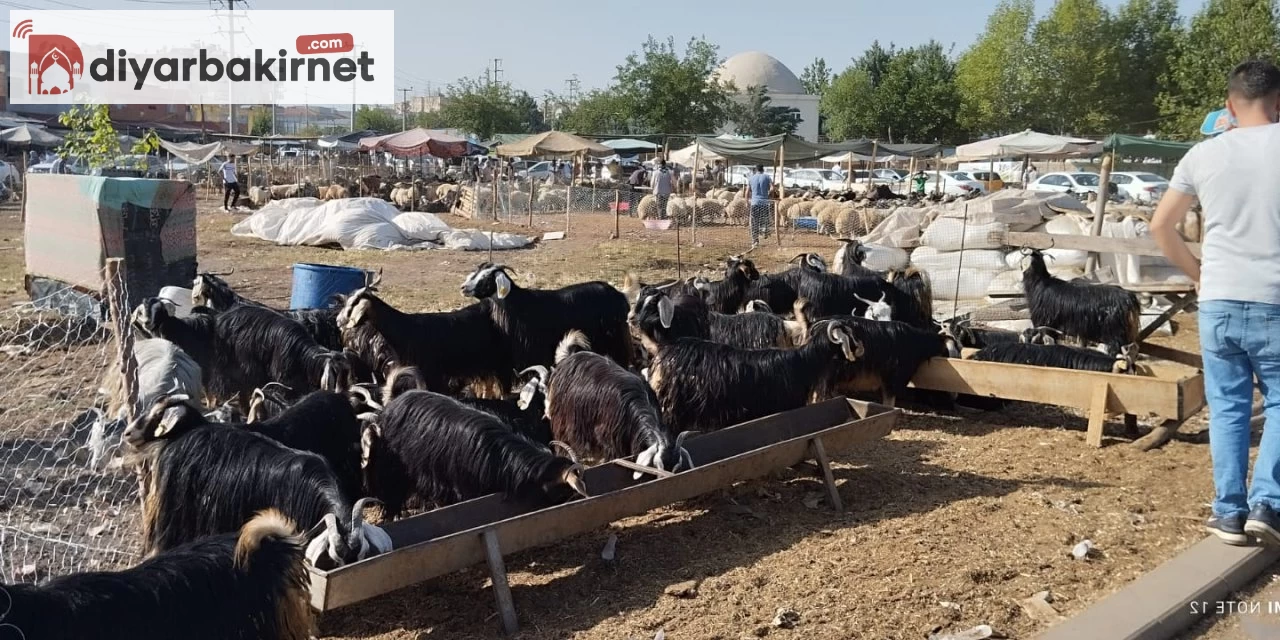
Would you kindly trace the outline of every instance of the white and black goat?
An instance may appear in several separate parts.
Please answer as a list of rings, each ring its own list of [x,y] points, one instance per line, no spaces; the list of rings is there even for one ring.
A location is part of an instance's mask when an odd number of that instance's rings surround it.
[[[547,384],[547,414],[550,418],[553,437],[577,451],[605,461],[635,455],[638,464],[673,472],[693,468],[692,459],[682,445],[688,431],[675,436],[663,423],[656,395],[644,380],[606,357],[591,352],[589,342],[581,332],[571,331],[557,347],[556,365]]]
[[[331,350],[340,350],[342,346],[342,337],[336,319],[337,315],[345,296],[335,296],[332,305],[328,308],[276,310],[302,325],[317,343]],[[216,312],[222,312],[240,304],[247,304],[270,308],[259,302],[243,297],[233,290],[228,283],[216,274],[209,272],[202,272],[195,277],[191,291],[191,300],[193,305],[206,307]]]
[[[377,421],[366,425],[363,439],[367,453],[366,481],[372,494],[383,501],[388,517],[398,517],[410,497],[415,496],[427,503],[443,506],[495,493],[504,493],[510,498],[557,504],[574,494],[588,495],[582,475],[585,468],[573,459],[556,456],[546,447],[516,433],[495,416],[434,392],[411,390],[389,400]]]
[[[290,519],[271,509],[251,516],[241,527],[174,547],[122,571],[77,573],[54,578],[40,585],[16,584],[0,586],[0,636],[6,627],[20,632],[14,636],[33,639],[133,640],[139,638],[182,638],[188,640],[307,640],[314,632],[303,546],[305,542]]]
[[[133,352],[136,363],[137,389],[137,408],[149,407],[158,399],[168,394],[181,393],[200,398],[203,393],[203,376],[199,364],[172,342],[158,338],[135,339]],[[119,435],[126,429],[129,412],[128,401],[120,366],[109,367],[99,391],[108,397],[107,412],[95,421],[90,431],[88,445],[90,457],[89,464],[91,469],[99,470],[114,454],[120,444]]]
[[[796,300],[802,296],[802,282],[807,274],[827,274],[827,264],[821,256],[815,253],[806,253],[794,256],[790,262],[798,262],[797,266],[776,274],[762,274],[749,285],[746,295],[746,301],[757,300],[765,302],[771,309],[779,311],[792,308]]]
[[[347,347],[358,355],[372,370],[385,378],[394,365],[415,366],[431,391],[456,393],[467,387],[479,387],[490,393],[504,393],[511,387],[514,377],[510,351],[506,346],[506,337],[491,318],[492,301],[485,300],[451,312],[435,313],[406,313],[394,308],[377,296],[373,288],[366,287],[350,295],[338,317]]]
[[[837,362],[831,373],[832,390],[844,395],[863,393],[880,393],[883,405],[894,406],[897,396],[904,391],[921,364],[934,357],[960,357],[959,348],[953,339],[930,330],[921,329],[901,321],[875,321],[857,317],[840,316],[835,319],[845,325],[853,338],[863,346],[865,353],[855,361]]]
[[[1096,350],[1064,345],[1049,345],[1022,343],[1002,343],[988,346],[978,351],[971,356],[973,360],[1090,371],[1129,374],[1136,373],[1135,362],[1138,350],[1136,344],[1123,345],[1116,356],[1101,353]]]
[[[879,272],[863,266],[867,256],[867,251],[864,245],[857,239],[837,238],[841,245],[834,255],[833,262],[833,272],[848,277],[882,277]]]
[[[1080,341],[1082,345],[1101,344],[1110,356],[1116,354],[1121,346],[1137,342],[1140,329],[1140,306],[1136,294],[1116,286],[1065,281],[1051,275],[1047,269],[1043,253],[1037,250],[1023,249],[1030,261],[1023,273],[1023,285],[1033,324],[1038,327],[1046,326],[1059,330],[1067,338]]]
[[[515,395],[502,398],[488,398],[458,397],[459,401],[472,407],[491,414],[503,421],[515,432],[523,435],[540,444],[549,445],[554,440],[546,406],[548,369],[540,365],[534,365],[519,374],[524,381]]]
[[[483,262],[466,278],[460,289],[464,295],[491,302],[489,309],[493,323],[502,335],[510,351],[512,364],[517,370],[536,365],[551,366],[556,346],[567,332],[576,329],[584,332],[600,352],[627,367],[631,357],[631,344],[627,324],[628,306],[626,296],[605,282],[585,282],[553,290],[529,289],[518,287],[511,278],[509,267]]]
[[[171,302],[150,297],[137,307],[132,318],[134,324],[149,335],[171,340],[199,364],[203,373],[206,395],[217,401],[238,397],[242,407],[248,408],[253,390],[270,382],[278,382],[299,391],[319,389],[335,391],[345,389],[350,383],[351,368],[346,353],[323,348],[297,323],[269,309],[252,305],[238,305],[223,313],[214,314],[197,307],[189,318],[178,318],[172,315]]]
[[[661,346],[650,367],[649,380],[658,397],[666,425],[681,430],[715,430],[774,413],[798,408],[813,400],[826,397],[826,383],[835,365],[842,361],[854,362],[863,356],[864,348],[844,322],[823,321],[811,326],[809,343],[797,349],[774,349],[746,350],[694,338],[683,338]]]
[[[143,551],[148,554],[166,551],[205,536],[235,531],[262,509],[276,509],[295,522],[321,523],[327,515],[333,515],[345,545],[327,550],[334,564],[352,562],[389,549],[366,547],[366,541],[386,542],[385,532],[365,531],[374,526],[353,517],[352,497],[343,494],[338,478],[322,456],[285,446],[274,439],[239,426],[208,423],[182,394],[162,398],[131,424],[125,435],[143,472]]]

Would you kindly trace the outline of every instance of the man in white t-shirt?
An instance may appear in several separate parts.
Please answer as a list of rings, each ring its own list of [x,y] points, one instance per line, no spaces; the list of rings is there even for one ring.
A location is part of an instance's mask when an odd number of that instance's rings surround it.
[[[238,183],[236,164],[234,156],[229,156],[228,160],[223,163],[220,168],[220,172],[224,183],[224,210],[229,211],[231,206],[235,206],[240,197],[240,191]]]
[[[1238,126],[1192,148],[1179,164],[1151,222],[1151,233],[1165,255],[1195,282],[1199,293],[1199,334],[1202,349],[1205,393],[1210,411],[1209,431],[1215,493],[1208,530],[1229,544],[1247,545],[1252,537],[1280,547],[1280,406],[1280,179],[1280,69],[1270,62],[1255,60],[1239,64],[1228,76],[1228,108]],[[1252,484],[1246,488],[1251,440],[1250,418],[1255,376],[1263,394],[1266,420],[1253,470]],[[1203,212],[1203,243],[1199,262],[1175,229],[1198,198]]]

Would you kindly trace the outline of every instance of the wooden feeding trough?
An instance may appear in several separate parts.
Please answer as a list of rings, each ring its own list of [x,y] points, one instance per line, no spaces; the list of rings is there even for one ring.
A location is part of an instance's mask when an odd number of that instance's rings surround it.
[[[449,506],[388,524],[385,528],[396,546],[392,552],[327,572],[311,568],[311,604],[320,611],[329,611],[487,561],[505,632],[516,632],[517,623],[502,556],[593,530],[617,520],[687,499],[811,459],[821,467],[830,502],[837,510],[842,508],[826,455],[884,436],[894,428],[900,411],[878,405],[839,398],[759,419],[690,439],[685,443],[696,468],[677,474],[665,473],[621,459],[590,468],[583,475],[591,497],[545,508],[509,501],[496,494]],[[632,479],[636,469],[648,474],[639,480]]]
[[[1165,364],[1156,364],[1139,368],[1149,370],[1149,375],[1127,375],[972,360],[933,358],[917,371],[912,384],[918,388],[1077,408],[1088,412],[1087,443],[1101,447],[1105,417],[1107,413],[1161,418],[1164,422],[1157,430],[1170,434],[1205,405],[1203,375],[1195,369]]]

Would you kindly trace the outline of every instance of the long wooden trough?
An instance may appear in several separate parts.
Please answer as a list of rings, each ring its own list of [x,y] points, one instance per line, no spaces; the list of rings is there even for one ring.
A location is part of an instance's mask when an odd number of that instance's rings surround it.
[[[687,499],[811,459],[821,467],[832,506],[842,509],[826,455],[887,435],[894,427],[901,412],[880,405],[838,398],[688,439],[685,445],[696,467],[676,475],[653,471],[627,460],[617,460],[587,469],[584,478],[591,497],[545,508],[509,501],[496,494],[442,508],[388,524],[385,528],[396,546],[392,552],[327,572],[311,568],[311,604],[320,611],[332,610],[488,561],[504,629],[514,633],[516,622],[501,556],[539,546],[605,526],[616,520]],[[638,480],[632,478],[635,469],[645,469],[648,474]]]

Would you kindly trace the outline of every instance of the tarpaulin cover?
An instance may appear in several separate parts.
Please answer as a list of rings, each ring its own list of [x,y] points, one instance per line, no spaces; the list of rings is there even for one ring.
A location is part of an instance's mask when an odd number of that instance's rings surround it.
[[[623,138],[603,141],[602,144],[617,152],[626,154],[652,152],[662,148],[658,144],[642,140],[635,139]]]
[[[955,157],[960,160],[975,160],[1008,157],[1044,159],[1075,157],[1097,155],[1102,152],[1102,144],[1086,139],[1061,136],[1027,130],[1022,132],[980,141],[957,147]]]
[[[118,257],[126,259],[130,308],[167,285],[188,286],[196,274],[195,187],[186,181],[45,174],[27,175],[28,190],[24,226],[26,275],[54,280],[97,292],[104,286],[102,270],[107,258]]]
[[[486,231],[452,229],[433,214],[421,212],[401,212],[391,204],[379,198],[349,198],[324,202],[314,198],[291,198],[271,202],[231,228],[232,235],[260,238],[280,245],[339,246],[346,250],[376,249],[382,250],[442,248],[468,250],[487,250],[491,236],[495,250],[521,248],[533,242],[528,237],[507,233],[490,233]]]
[[[888,144],[865,139],[861,139],[828,144],[833,151],[833,155],[850,152],[863,156],[869,157],[874,153],[878,159],[882,156],[921,157],[932,157],[937,155],[941,149],[941,145],[936,144],[910,143]]]
[[[55,147],[63,142],[63,138],[49,132],[41,126],[29,124],[21,124],[12,128],[0,131],[0,142],[16,146]]]
[[[415,157],[427,155],[443,158],[459,157],[468,154],[468,141],[464,138],[448,134],[442,131],[427,129],[420,127],[389,135],[365,138],[360,141],[360,149],[384,151],[399,157]]]
[[[499,145],[493,150],[497,155],[511,157],[590,154],[595,155],[608,155],[614,152],[608,147],[577,135],[561,131],[549,131],[532,135],[514,143]]]
[[[216,156],[237,155],[244,155],[255,153],[258,149],[257,145],[227,141],[221,141],[202,145],[191,142],[174,143],[160,139],[161,147],[190,164],[203,164]]]
[[[784,149],[784,163],[800,162],[819,159],[836,151],[832,146],[812,143],[793,135],[783,134],[781,135],[750,139],[724,139],[709,137],[699,137],[696,142],[702,149],[704,154],[709,151],[717,156],[739,162],[747,163],[768,164],[777,162],[779,148]]]
[[[1121,156],[1134,157],[1154,157],[1170,159],[1179,159],[1195,144],[1190,142],[1179,142],[1119,134],[1112,134],[1103,142],[1103,148],[1107,151],[1114,151]]]

